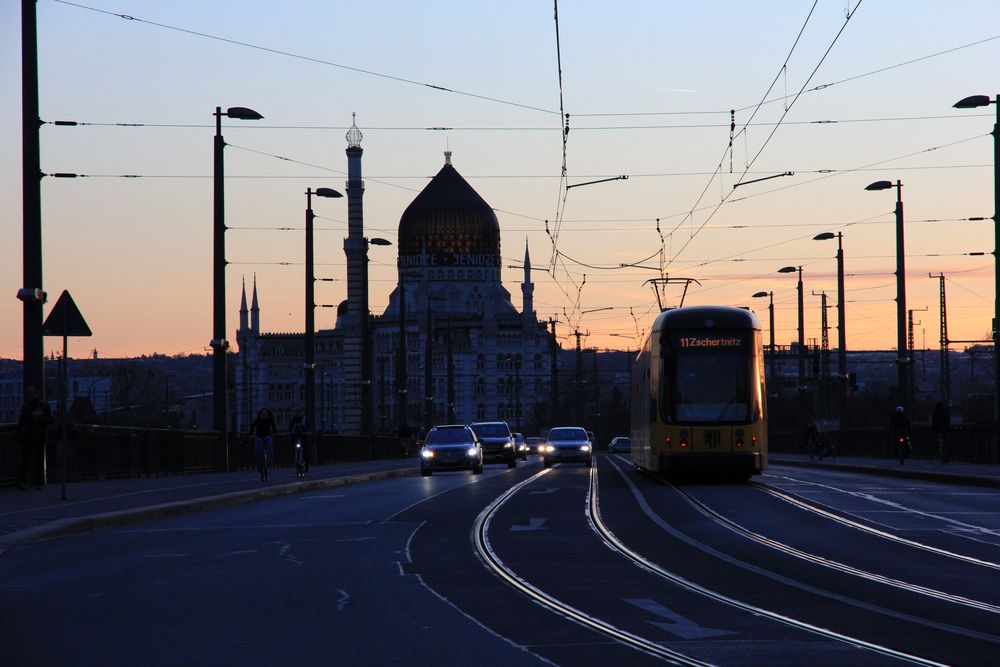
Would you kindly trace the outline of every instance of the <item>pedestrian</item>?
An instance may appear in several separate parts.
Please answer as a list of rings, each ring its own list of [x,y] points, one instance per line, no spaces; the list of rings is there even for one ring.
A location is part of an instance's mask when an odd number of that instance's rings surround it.
[[[20,414],[17,430],[17,437],[21,444],[21,462],[18,483],[19,488],[27,490],[31,485],[36,489],[42,489],[45,483],[45,464],[47,433],[49,425],[53,422],[51,411],[47,403],[42,400],[36,387],[32,385],[27,387],[26,398]]]
[[[273,459],[273,437],[276,432],[276,427],[273,414],[269,408],[263,407],[258,413],[250,428],[250,434],[254,439],[254,449],[261,481],[268,481],[269,475],[269,466]]]
[[[304,473],[309,473],[308,438],[309,437],[306,417],[302,408],[296,408],[290,423],[289,433],[292,435],[293,447],[296,440],[301,441]]]
[[[817,451],[818,437],[818,429],[814,420],[810,419],[809,418],[804,429],[805,447],[810,459],[813,459]]]
[[[939,401],[934,408],[931,419],[931,425],[933,434],[938,447],[938,453],[940,462],[944,464],[948,463],[948,437],[950,429],[950,412],[943,402]]]

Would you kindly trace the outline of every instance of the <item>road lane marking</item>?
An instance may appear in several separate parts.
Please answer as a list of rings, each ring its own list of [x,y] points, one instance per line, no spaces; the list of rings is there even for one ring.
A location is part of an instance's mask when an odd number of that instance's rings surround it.
[[[548,529],[542,526],[547,520],[547,518],[541,517],[530,517],[528,525],[512,525],[510,529],[511,532],[526,531],[532,531],[544,530]]]
[[[626,599],[625,602],[667,620],[665,621],[645,621],[648,623],[682,639],[701,639],[736,634],[730,631],[700,626],[690,619],[669,609],[654,599]]]

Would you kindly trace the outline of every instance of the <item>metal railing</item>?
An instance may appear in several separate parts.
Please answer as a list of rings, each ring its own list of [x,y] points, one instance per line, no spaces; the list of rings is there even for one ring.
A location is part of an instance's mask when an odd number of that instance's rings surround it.
[[[212,431],[84,425],[75,425],[69,432],[68,481],[91,479],[151,476],[225,471],[227,459],[217,432]],[[344,436],[324,434],[317,440],[318,464],[368,460],[402,458],[416,453],[404,451],[397,437],[372,436]],[[0,485],[10,485],[17,480],[21,459],[21,445],[17,437],[15,424],[0,424]],[[253,439],[243,434],[230,434],[228,441],[228,462],[230,470],[247,470],[256,468]],[[275,467],[294,466],[293,441],[289,434],[280,434],[274,437]],[[59,481],[58,454],[58,435],[52,434],[46,447],[47,475],[49,483]]]

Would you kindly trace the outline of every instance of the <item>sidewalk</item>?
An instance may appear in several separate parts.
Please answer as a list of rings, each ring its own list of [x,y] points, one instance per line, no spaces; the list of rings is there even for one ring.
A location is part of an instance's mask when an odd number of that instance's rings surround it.
[[[13,545],[63,535],[124,525],[172,515],[239,505],[261,499],[342,485],[415,474],[419,468],[416,459],[397,459],[313,466],[308,474],[301,478],[296,477],[294,468],[272,469],[269,482],[261,482],[256,470],[75,482],[66,485],[66,500],[62,500],[62,484],[50,484],[41,490],[21,490],[15,487],[0,488],[0,552]]]
[[[956,484],[1000,488],[1000,464],[977,464],[958,462],[950,462],[944,465],[933,459],[907,459],[903,465],[896,459],[857,457],[842,457],[811,460],[806,454],[791,454],[770,452],[768,456],[769,464],[820,468],[866,474],[871,474]]]

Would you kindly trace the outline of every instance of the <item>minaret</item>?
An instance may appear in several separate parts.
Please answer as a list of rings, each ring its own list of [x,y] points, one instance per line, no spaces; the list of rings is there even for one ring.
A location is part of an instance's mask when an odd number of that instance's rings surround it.
[[[363,135],[353,121],[352,126],[345,136],[347,141],[348,177],[346,188],[348,203],[348,235],[344,243],[347,266],[347,311],[345,319],[344,350],[344,360],[345,430],[347,434],[364,434],[368,430],[369,386],[365,381],[370,381],[370,364],[367,341],[368,333],[367,252],[367,241],[364,236],[362,199],[364,191],[362,176],[362,154],[361,142]]]
[[[533,333],[536,328],[536,322],[533,310],[533,294],[534,286],[531,280],[531,271],[530,258],[527,237],[525,243],[524,268],[524,280],[521,286],[522,296],[522,317],[524,330],[525,334]]]
[[[253,283],[252,302],[250,312],[250,328],[255,334],[260,335],[260,313],[256,281],[256,276],[254,273]]]

